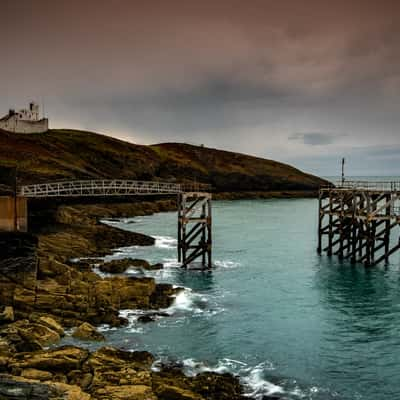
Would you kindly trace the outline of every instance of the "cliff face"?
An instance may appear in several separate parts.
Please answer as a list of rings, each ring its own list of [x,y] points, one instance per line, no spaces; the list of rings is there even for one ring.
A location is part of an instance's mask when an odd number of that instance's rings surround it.
[[[148,180],[155,179],[184,182],[194,181],[212,184],[216,192],[224,192],[290,190],[315,190],[325,182],[317,177],[302,172],[288,165],[273,161],[236,153],[178,143],[169,143],[150,146],[137,145],[94,133],[68,130],[51,130],[43,134],[22,135],[9,133],[0,130],[0,184],[9,184],[13,166],[18,166],[19,183],[34,183],[69,179],[114,178]]]

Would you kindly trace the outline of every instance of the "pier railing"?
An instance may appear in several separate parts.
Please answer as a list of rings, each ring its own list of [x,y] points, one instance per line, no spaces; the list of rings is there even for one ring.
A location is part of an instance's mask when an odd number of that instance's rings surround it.
[[[400,191],[400,181],[377,181],[355,180],[346,180],[344,181],[338,181],[332,182],[332,186],[328,186],[327,188],[331,188],[334,187],[340,189],[352,189],[380,191]]]

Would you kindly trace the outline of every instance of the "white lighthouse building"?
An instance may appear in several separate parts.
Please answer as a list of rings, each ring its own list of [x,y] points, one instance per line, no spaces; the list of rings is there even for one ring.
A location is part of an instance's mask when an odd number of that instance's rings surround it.
[[[31,102],[28,109],[22,109],[16,112],[14,109],[10,109],[7,115],[0,119],[0,129],[10,132],[19,133],[42,133],[48,131],[48,118],[40,118],[39,109],[39,105],[33,102]]]

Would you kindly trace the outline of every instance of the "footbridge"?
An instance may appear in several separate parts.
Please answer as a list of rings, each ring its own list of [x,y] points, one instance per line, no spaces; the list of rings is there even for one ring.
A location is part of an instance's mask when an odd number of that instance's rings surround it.
[[[28,199],[64,198],[91,197],[168,195],[177,196],[178,220],[178,259],[185,268],[200,258],[200,269],[211,268],[211,228],[212,224],[211,213],[211,186],[199,183],[175,183],[159,181],[146,181],[115,179],[103,180],[76,180],[24,185],[16,188],[14,196],[8,196],[0,197],[0,231],[28,231]]]
[[[121,196],[154,195],[175,195],[190,192],[208,192],[212,189],[210,185],[200,184],[185,184],[156,181],[114,180],[83,180],[46,183],[20,186],[17,193],[19,197],[33,198],[64,197]]]

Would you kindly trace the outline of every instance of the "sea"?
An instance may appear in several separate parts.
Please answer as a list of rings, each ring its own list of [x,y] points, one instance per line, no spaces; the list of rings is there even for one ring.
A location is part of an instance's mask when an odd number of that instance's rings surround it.
[[[106,260],[128,257],[148,259],[151,263],[162,262],[165,269],[154,271],[128,269],[126,276],[152,276],[160,282],[166,282],[185,288],[166,312],[171,315],[146,324],[137,321],[143,310],[122,310],[121,315],[129,319],[129,325],[121,328],[100,327],[109,344],[128,350],[147,350],[156,355],[155,370],[163,362],[179,363],[189,376],[204,371],[229,372],[239,376],[247,396],[261,400],[265,395],[274,395],[281,399],[346,400],[373,400],[400,399],[400,254],[393,255],[389,265],[369,268],[317,254],[317,231],[318,201],[314,199],[267,199],[259,200],[213,201],[213,271],[182,270],[177,263],[177,212],[166,212],[153,215],[104,222],[126,230],[145,233],[155,238],[155,245],[148,247],[128,247],[117,249]],[[393,177],[371,178],[367,180],[400,180]]]

